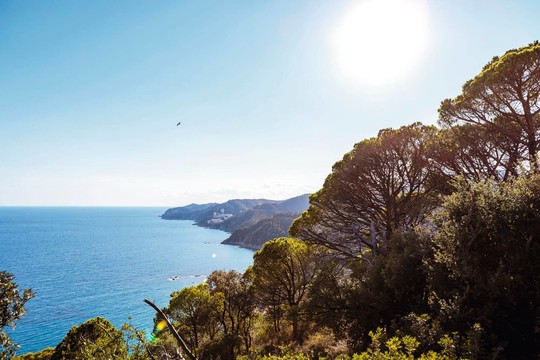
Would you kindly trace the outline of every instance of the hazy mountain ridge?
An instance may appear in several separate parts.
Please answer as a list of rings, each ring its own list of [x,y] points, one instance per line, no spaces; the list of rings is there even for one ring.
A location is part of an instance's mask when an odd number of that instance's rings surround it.
[[[251,199],[238,199],[230,200],[224,203],[194,204],[168,209],[161,217],[166,220],[193,220],[198,226],[222,230],[232,234],[224,243],[236,245],[252,249],[259,249],[263,243],[276,237],[286,236],[291,222],[309,207],[309,194],[304,194],[285,200]],[[215,213],[233,215],[218,222],[212,222]]]
[[[227,220],[229,220],[259,205],[265,204],[269,204],[275,202],[275,200],[261,199],[234,199],[221,204],[219,204],[209,209],[203,213],[201,215],[196,221],[197,225],[205,227],[209,227],[218,229],[230,232],[234,230],[234,228],[231,229],[219,226],[223,224],[208,224],[209,220],[213,219],[214,213],[219,213],[223,210],[224,214],[231,214],[234,216],[231,218]],[[224,223],[227,221],[226,219]]]
[[[167,220],[194,220],[197,224],[203,226],[199,223],[212,219],[214,212],[220,212],[222,208],[225,213],[229,213],[235,215],[261,204],[271,202],[274,200],[262,199],[234,199],[223,203],[191,204],[186,206],[171,208],[161,215],[161,218]]]
[[[191,204],[186,206],[173,208],[168,209],[161,217],[162,219],[169,220],[195,220],[201,213],[210,208],[219,204],[215,203],[209,203],[207,204]]]

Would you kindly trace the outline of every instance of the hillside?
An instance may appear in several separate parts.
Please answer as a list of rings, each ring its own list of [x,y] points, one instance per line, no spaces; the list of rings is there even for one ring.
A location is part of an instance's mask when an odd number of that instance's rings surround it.
[[[254,207],[228,219],[217,225],[215,228],[232,233],[236,230],[241,228],[250,227],[262,220],[279,213],[297,213],[299,215],[309,207],[309,194],[305,194],[296,197],[280,201],[268,202]]]
[[[166,220],[193,220],[198,226],[222,230],[233,234],[224,243],[237,245],[252,249],[259,249],[263,243],[273,238],[287,235],[288,229],[294,219],[309,207],[309,194],[304,194],[285,200],[251,199],[240,199],[230,200],[224,203],[196,204],[168,209],[161,217]]]
[[[291,212],[287,213],[278,213],[258,221],[253,225],[235,230],[229,238],[223,241],[224,244],[236,245],[245,248],[255,250],[259,250],[265,242],[277,238],[287,236],[289,227],[296,218],[300,216],[300,213],[296,212]]]
[[[211,203],[207,204],[191,204],[183,207],[179,207],[168,209],[161,217],[162,219],[169,220],[196,220],[197,217],[206,210],[215,206],[219,204],[216,203]]]
[[[161,215],[161,218],[167,220],[194,220],[199,225],[204,226],[201,224],[213,218],[213,212],[219,212],[223,209],[225,213],[227,213],[235,215],[261,204],[274,202],[273,200],[261,199],[235,199],[222,203],[192,204],[185,206],[168,209],[165,213]]]

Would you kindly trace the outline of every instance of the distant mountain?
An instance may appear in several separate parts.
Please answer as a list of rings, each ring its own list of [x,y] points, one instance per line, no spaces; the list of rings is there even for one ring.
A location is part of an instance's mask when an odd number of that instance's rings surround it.
[[[264,243],[275,238],[287,236],[288,234],[288,230],[294,220],[301,215],[299,212],[291,212],[287,213],[278,213],[266,218],[260,220],[251,226],[239,228],[233,232],[229,238],[223,241],[223,244],[237,245],[238,246],[254,250],[259,250]]]
[[[230,218],[225,220],[221,223],[213,226],[215,228],[231,233],[237,229],[244,227],[248,227],[252,225],[265,218],[267,218],[279,212],[273,207],[264,207],[265,203],[262,207],[258,206],[248,210],[242,212]]]
[[[236,199],[234,200],[230,200],[224,203],[192,204],[185,206],[168,209],[161,217],[162,219],[169,220],[193,220],[198,224],[212,219],[214,212],[220,213],[223,208],[224,213],[229,213],[235,215],[253,207],[268,202],[272,202],[272,200],[260,199],[244,199],[242,200]]]
[[[254,225],[261,220],[268,218],[275,214],[282,213],[298,213],[298,215],[309,207],[309,194],[305,194],[287,200],[267,202],[256,206],[248,210],[242,212],[237,215],[225,220],[221,223],[217,224],[215,228],[231,233],[240,228],[249,227]]]
[[[220,229],[222,228],[216,224],[212,225],[207,222],[214,218],[214,213],[218,213],[231,214],[234,216],[240,214],[257,206],[263,204],[269,204],[275,202],[274,200],[262,199],[237,199],[233,200],[230,200],[224,203],[216,205],[201,213],[199,217],[196,220],[197,225],[205,227],[210,227]]]
[[[161,217],[162,219],[169,220],[196,220],[199,215],[210,208],[214,207],[218,203],[210,203],[208,204],[191,204],[186,206],[173,208],[167,210]]]
[[[251,199],[240,199],[230,200],[224,203],[193,204],[182,207],[168,209],[161,217],[167,220],[193,220],[198,226],[222,230],[233,234],[226,242],[253,249],[258,249],[260,245],[273,237],[268,238],[272,233],[277,235],[274,237],[286,236],[289,227],[293,220],[309,207],[309,194],[305,194],[285,200]],[[241,233],[234,233],[242,228]],[[283,215],[274,217],[276,215]]]
[[[285,200],[277,202],[277,205],[280,211],[287,212],[302,212],[306,210],[309,206],[309,198],[310,194],[305,194],[298,196]]]

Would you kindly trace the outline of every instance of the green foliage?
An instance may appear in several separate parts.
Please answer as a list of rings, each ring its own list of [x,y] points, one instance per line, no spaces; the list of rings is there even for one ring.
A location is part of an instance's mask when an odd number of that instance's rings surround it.
[[[461,125],[454,125],[450,128],[441,130],[430,144],[430,158],[434,161],[435,172],[432,186],[438,189],[440,193],[448,194],[454,191],[451,181],[458,176],[474,182],[484,182],[488,180],[507,181],[521,174],[520,161],[524,156],[523,147],[499,132],[495,132],[483,126],[475,124],[466,123]]]
[[[306,355],[301,353],[291,352],[285,352],[284,354],[276,355],[271,355],[259,356],[255,355],[247,356],[249,355],[243,356],[241,356],[236,359],[241,360],[310,360],[310,357]]]
[[[167,311],[176,328],[179,333],[186,341],[188,346],[196,356],[200,354],[202,342],[206,340],[202,337],[210,337],[218,331],[214,328],[218,325],[211,320],[212,313],[218,306],[215,299],[210,295],[207,284],[201,284],[197,286],[187,287],[181,290],[172,293]]]
[[[128,355],[127,346],[122,336],[122,332],[117,329],[107,320],[101,317],[97,317],[87,321],[81,325],[72,327],[65,337],[56,347],[50,358],[52,360],[61,360],[68,359],[72,360],[95,359],[127,359]]]
[[[348,352],[347,344],[345,340],[338,340],[333,332],[329,329],[322,326],[307,337],[300,348],[303,354],[308,354],[311,359],[329,358],[333,359]]]
[[[479,124],[491,132],[505,136],[513,143],[521,146],[523,151],[517,151],[516,155],[525,155],[516,160],[526,161],[532,170],[538,170],[538,159],[537,155],[540,144],[538,133],[540,122],[540,44],[536,42],[525,47],[508,51],[501,57],[496,57],[483,68],[482,72],[473,79],[468,81],[463,85],[462,94],[453,99],[445,99],[439,108],[440,122],[443,126],[452,126],[457,123]]]
[[[23,355],[17,356],[14,357],[13,360],[49,360],[55,349],[50,347],[35,353],[28,353]]]
[[[22,293],[19,290],[17,284],[13,281],[14,275],[4,271],[0,271],[0,360],[8,359],[15,355],[15,353],[19,346],[13,343],[6,330],[8,327],[13,329],[16,325],[16,321],[20,319],[26,312],[24,306],[27,301],[34,297],[35,294],[29,289],[24,289]]]
[[[247,275],[243,275],[233,270],[229,271],[213,271],[208,278],[208,285],[211,293],[214,298],[218,299],[219,305],[214,312],[219,323],[220,323],[223,335],[221,342],[221,346],[227,349],[229,355],[232,359],[236,353],[240,353],[242,349],[246,352],[250,350],[252,343],[252,338],[251,334],[252,328],[253,318],[255,311],[255,300],[252,286],[252,278]]]
[[[311,282],[309,296],[305,308],[305,312],[308,318],[317,329],[330,328],[336,337],[343,339],[346,338],[351,328],[351,321],[350,314],[352,293],[355,285],[353,280],[350,275],[350,270],[345,263],[337,261],[331,257],[322,257],[317,259],[319,268],[318,272]]]
[[[129,323],[122,324],[121,330],[127,346],[130,360],[145,360],[149,359],[147,352],[151,345],[147,339],[145,332],[137,329]]]
[[[255,304],[251,286],[251,279],[235,271],[213,271],[209,276],[206,283],[195,286],[187,287],[179,291],[173,292],[168,307],[162,310],[170,317],[177,331],[187,343],[187,345],[196,357],[203,359],[212,359],[218,357],[222,359],[234,359],[238,353],[250,351],[252,340],[251,335],[252,320],[255,310]],[[153,342],[146,345],[146,349],[155,356],[163,357],[175,356],[177,346],[171,337],[167,329],[158,333]]]
[[[364,249],[370,249],[373,255],[384,250],[385,244],[395,231],[399,232],[407,230],[422,222],[427,212],[437,204],[429,187],[432,163],[429,158],[429,143],[437,132],[436,128],[415,123],[398,129],[382,129],[377,137],[361,141],[355,145],[353,150],[345,155],[342,160],[334,165],[321,190],[310,196],[310,208],[292,224],[290,231],[291,235],[328,248],[340,256],[354,258],[363,253]]]
[[[203,358],[202,354],[216,336],[219,325],[215,317],[214,312],[219,310],[220,302],[210,294],[207,284],[198,284],[200,285],[187,287],[172,293],[168,306],[162,310],[172,323],[178,333],[182,338],[191,352],[197,357]],[[179,350],[177,342],[170,332],[164,321],[159,314],[156,314],[154,327],[154,331],[148,343],[144,338],[139,343],[148,353],[157,358],[175,357]]]
[[[347,310],[345,317],[349,326],[349,336],[362,350],[369,340],[368,335],[369,331],[380,326],[395,330],[401,327],[402,318],[413,312],[422,313],[428,309],[427,303],[424,296],[427,276],[423,264],[424,259],[429,255],[429,250],[424,242],[413,232],[401,235],[395,234],[389,243],[385,252],[372,258],[371,263],[358,260],[349,265],[351,271],[350,275],[351,283],[346,295]]]
[[[454,350],[455,345],[454,340],[450,337],[446,335],[440,339],[439,344],[442,348],[442,352],[429,351],[420,355],[416,355],[420,342],[413,337],[408,336],[387,338],[385,331],[379,327],[377,330],[369,333],[371,340],[371,344],[368,350],[359,354],[353,356],[352,360],[412,360],[416,359],[421,360],[458,360]]]
[[[292,238],[279,238],[268,242],[254,256],[254,263],[250,270],[254,285],[260,304],[268,309],[273,321],[276,326],[276,331],[279,331],[279,322],[284,315],[292,326],[293,340],[300,342],[303,336],[300,322],[302,317],[303,309],[307,299],[312,280],[316,276],[320,263],[318,259],[319,249],[308,245],[300,240]]]
[[[176,340],[173,336],[168,330],[162,331],[149,342],[144,345],[145,350],[147,354],[151,354],[152,358],[157,359],[175,359],[179,358],[180,350],[178,344]],[[138,359],[146,359],[148,358],[145,353],[140,352]]]
[[[476,323],[480,323],[489,336],[484,338],[488,348],[496,352],[503,348],[506,357],[520,357],[540,351],[540,342],[535,332],[538,327],[540,296],[540,177],[534,176],[528,178],[522,177],[515,181],[501,184],[489,182],[483,184],[462,182],[456,186],[457,191],[447,199],[433,217],[434,231],[429,235],[433,244],[434,256],[426,261],[429,271],[429,299],[434,312],[445,328],[463,332]]]

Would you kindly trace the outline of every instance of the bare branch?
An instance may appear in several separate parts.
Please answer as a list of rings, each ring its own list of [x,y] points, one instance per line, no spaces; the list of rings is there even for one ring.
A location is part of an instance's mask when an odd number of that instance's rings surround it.
[[[195,356],[193,354],[189,349],[183,339],[176,330],[167,317],[160,308],[156,306],[153,302],[147,299],[144,299],[145,304],[146,303],[156,310],[165,321],[167,324],[169,329],[183,350],[187,355],[189,359],[193,360],[197,360]]]

